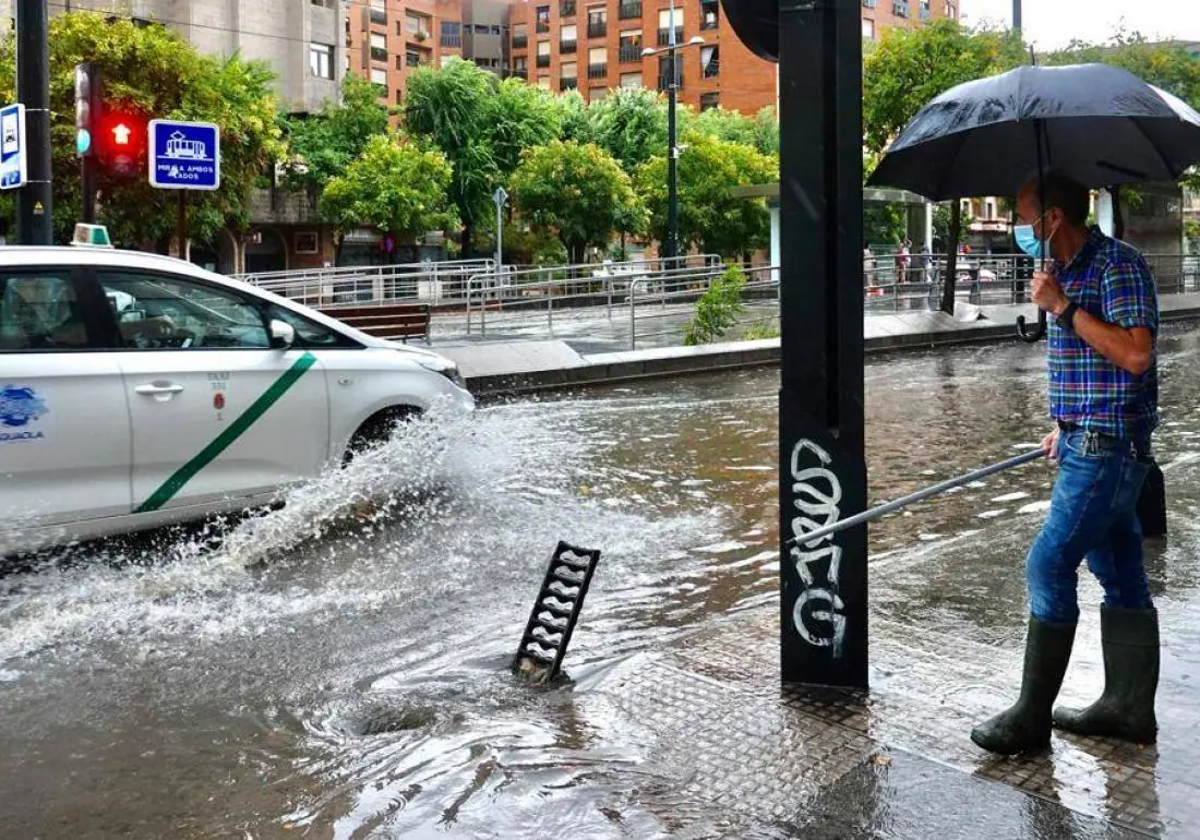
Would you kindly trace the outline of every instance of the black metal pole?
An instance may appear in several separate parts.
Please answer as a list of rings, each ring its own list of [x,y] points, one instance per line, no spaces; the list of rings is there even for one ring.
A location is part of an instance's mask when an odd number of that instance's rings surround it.
[[[664,245],[664,257],[673,258],[678,255],[678,209],[677,186],[676,90],[677,72],[677,59],[674,45],[669,49],[668,120],[668,229],[667,241]],[[674,29],[670,35],[674,41]]]
[[[1022,0],[1013,0],[1013,21],[1012,28],[1017,31],[1022,30]]]
[[[26,106],[26,146],[28,183],[17,192],[17,214],[20,244],[29,245],[50,245],[53,237],[52,210],[49,90],[48,0],[18,0],[16,7],[17,47],[16,63],[17,83],[17,100]]]
[[[177,217],[176,224],[177,258],[183,260],[188,260],[186,244],[187,239],[187,223],[186,190],[181,189],[177,191]]]
[[[96,212],[96,196],[95,171],[91,156],[80,157],[81,170],[82,206],[81,210],[82,222],[94,225]]]
[[[803,536],[842,519],[842,512],[866,510],[863,395],[862,160],[861,22],[859,4],[847,2],[796,3],[780,0],[781,225],[786,234],[782,240],[780,444],[781,588],[781,675],[784,682],[863,688],[867,687],[867,533],[863,525],[812,541]]]

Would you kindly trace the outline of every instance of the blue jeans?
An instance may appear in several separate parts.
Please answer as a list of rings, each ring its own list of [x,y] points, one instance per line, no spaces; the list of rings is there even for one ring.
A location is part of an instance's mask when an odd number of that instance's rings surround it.
[[[1057,451],[1059,470],[1053,491],[1049,513],[1026,558],[1031,616],[1045,622],[1072,624],[1078,621],[1077,573],[1080,562],[1087,557],[1088,567],[1103,586],[1105,606],[1141,609],[1152,607],[1143,561],[1142,532],[1136,509],[1140,493],[1150,468],[1148,439],[1132,442],[1071,428],[1060,433]]]

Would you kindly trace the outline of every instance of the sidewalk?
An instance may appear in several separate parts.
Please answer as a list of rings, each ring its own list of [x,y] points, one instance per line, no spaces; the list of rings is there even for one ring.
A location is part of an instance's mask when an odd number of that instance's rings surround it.
[[[595,342],[582,336],[575,339],[518,339],[433,344],[436,350],[457,362],[475,396],[496,396],[620,382],[626,380],[779,364],[780,339],[723,343],[688,347],[676,346],[619,352],[587,353],[587,347]],[[1029,304],[959,308],[959,320],[943,312],[914,312],[865,316],[864,329],[866,352],[873,353],[1002,340],[1015,340],[1015,319],[1022,314],[1032,324],[1036,319],[1037,309]],[[1164,295],[1160,303],[1163,322],[1200,318],[1200,293]]]

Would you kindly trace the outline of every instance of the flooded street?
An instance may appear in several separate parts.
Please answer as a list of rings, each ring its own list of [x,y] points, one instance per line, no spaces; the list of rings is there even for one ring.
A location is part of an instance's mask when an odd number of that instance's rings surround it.
[[[652,837],[672,831],[639,803],[642,792],[665,782],[647,757],[639,721],[592,687],[612,666],[737,612],[768,608],[778,596],[776,369],[766,369],[607,389],[483,408],[469,421],[419,424],[391,445],[316,483],[291,489],[284,508],[225,527],[218,549],[210,532],[192,530],[85,548],[46,566],[0,578],[0,798],[5,838]],[[1021,562],[1048,498],[1054,470],[1036,463],[891,516],[871,528],[873,621],[903,620],[994,646],[1019,646],[1024,602]],[[871,501],[877,503],[1017,453],[1045,435],[1044,349],[1016,343],[871,359],[867,371],[867,438]],[[1162,341],[1163,425],[1156,442],[1167,477],[1173,541],[1148,557],[1160,609],[1181,613],[1198,599],[1193,517],[1200,502],[1200,330],[1172,328]],[[559,539],[604,552],[566,660],[573,686],[559,690],[531,689],[506,671],[551,551]],[[1192,667],[1195,654],[1164,659],[1164,675]],[[1094,608],[1099,588],[1090,579],[1083,585],[1085,609]]]

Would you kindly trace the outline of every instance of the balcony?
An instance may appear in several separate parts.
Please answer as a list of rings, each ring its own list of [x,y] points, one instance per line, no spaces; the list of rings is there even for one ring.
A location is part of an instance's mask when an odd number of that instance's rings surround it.
[[[461,33],[447,33],[443,32],[440,37],[440,46],[444,48],[461,48],[462,44],[462,40]]]
[[[577,9],[576,0],[560,0],[559,7],[561,17],[570,17],[576,15]]]
[[[527,64],[518,64],[514,63],[512,71],[511,70],[513,76],[521,79],[528,79],[528,71]]]
[[[718,29],[720,20],[719,5],[717,2],[703,2],[701,5],[701,17],[699,29],[702,31]]]
[[[670,28],[660,28],[657,32],[657,45],[661,47],[670,45]],[[680,45],[684,43],[683,27],[678,25],[675,29],[675,43]]]
[[[620,2],[618,8],[618,17],[620,20],[641,19],[643,14],[643,6],[642,2]]]
[[[618,56],[620,63],[640,63],[642,60],[642,45],[636,43],[632,44],[626,43],[619,46]]]
[[[559,89],[564,92],[570,90],[574,90],[578,88],[578,81],[577,77],[561,77],[560,82]]]
[[[661,92],[665,92],[669,90],[670,86],[670,73],[660,73],[658,77],[658,90]],[[683,90],[682,79],[680,78],[676,78],[675,90]]]
[[[528,39],[527,35],[513,35],[512,44],[513,49],[525,49],[528,45]]]
[[[602,63],[598,64],[588,64],[588,76],[589,80],[602,79],[606,78],[608,73],[607,68],[607,63]]]
[[[386,10],[383,9],[371,8],[369,12],[369,20],[371,24],[382,25],[386,25],[388,18]]]
[[[539,18],[536,23],[535,28],[535,32],[541,34],[550,32],[549,20]]]
[[[389,57],[388,49],[384,48],[376,47],[372,46],[370,49],[370,57],[372,61],[381,62],[386,62]]]
[[[573,54],[577,52],[577,40],[572,40],[568,41],[560,41],[560,53],[565,54]]]
[[[703,66],[702,75],[703,78],[708,79],[719,77],[719,70],[720,64],[719,59],[713,58],[707,64]]]
[[[908,0],[893,0],[892,7],[893,14],[898,17],[905,18],[910,18],[910,6]]]
[[[548,68],[550,65],[550,54],[540,54],[536,56],[536,68]]]
[[[607,33],[607,21],[603,20],[599,21],[589,20],[587,27],[587,34],[589,38],[598,38],[605,37]]]

